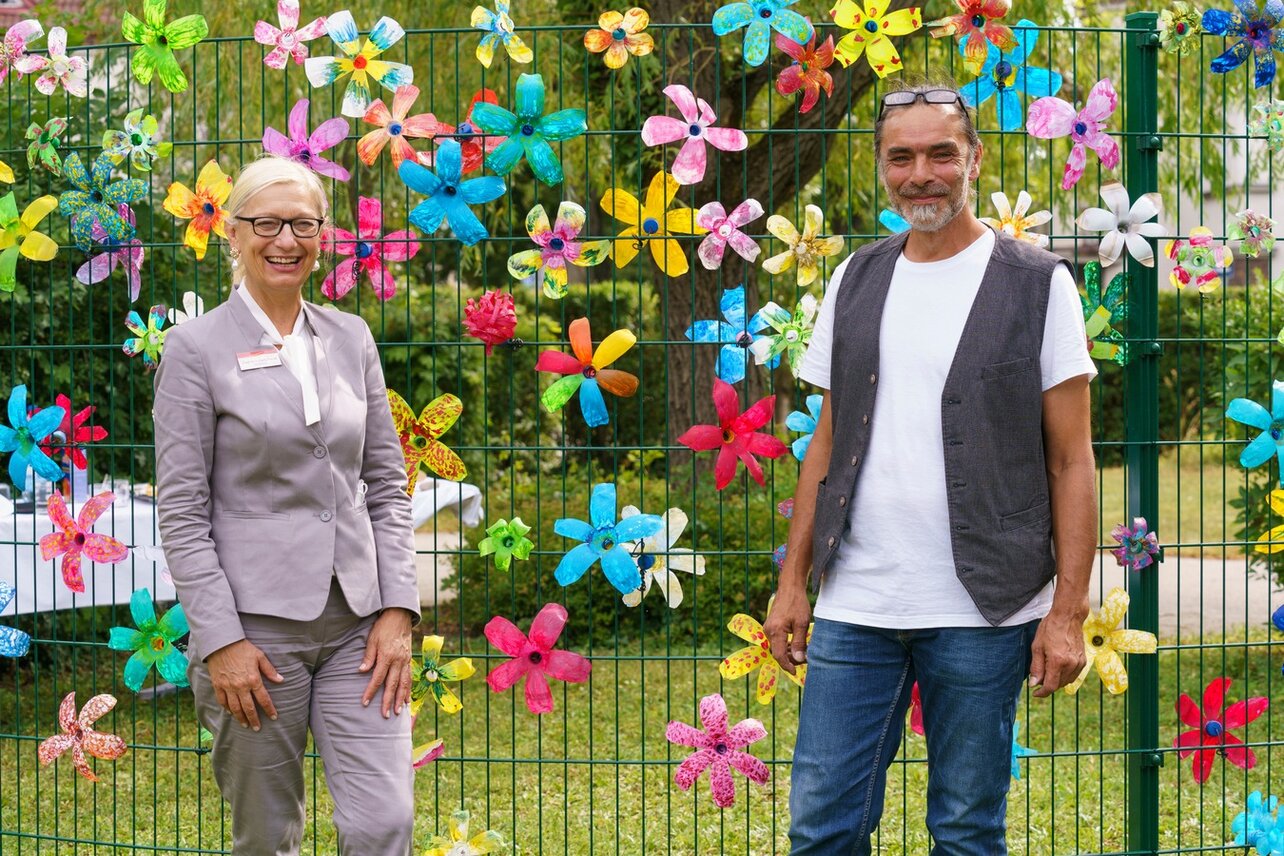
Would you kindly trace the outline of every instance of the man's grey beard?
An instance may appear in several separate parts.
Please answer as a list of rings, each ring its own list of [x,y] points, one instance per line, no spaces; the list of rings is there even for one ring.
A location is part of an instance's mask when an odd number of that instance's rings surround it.
[[[937,209],[932,211],[925,210],[919,206],[907,205],[904,210],[894,202],[900,196],[888,186],[883,170],[879,169],[878,174],[884,190],[894,210],[909,223],[913,230],[928,233],[933,233],[941,230],[954,220],[970,202],[972,198],[971,182],[964,181],[963,192],[956,198],[951,195],[946,198],[947,205],[944,210]],[[969,159],[965,174],[970,174],[973,161]]]

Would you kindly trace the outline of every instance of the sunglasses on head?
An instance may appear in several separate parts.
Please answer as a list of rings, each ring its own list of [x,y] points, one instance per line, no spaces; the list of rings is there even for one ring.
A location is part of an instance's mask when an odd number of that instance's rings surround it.
[[[891,107],[909,106],[921,100],[929,104],[958,104],[961,111],[965,110],[966,106],[958,92],[947,89],[930,89],[925,91],[903,90],[897,90],[885,93],[881,100],[879,115]]]

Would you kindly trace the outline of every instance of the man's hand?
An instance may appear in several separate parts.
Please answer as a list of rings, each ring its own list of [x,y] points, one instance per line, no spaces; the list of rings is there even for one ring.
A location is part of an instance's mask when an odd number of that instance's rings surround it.
[[[276,720],[277,714],[270,696],[262,681],[263,676],[277,684],[285,681],[261,650],[247,639],[243,639],[217,650],[206,659],[206,665],[218,703],[243,725],[257,731],[261,729],[256,702],[270,719]]]
[[[411,612],[401,608],[392,608],[382,612],[373,625],[369,634],[364,658],[359,668],[360,672],[374,671],[362,697],[362,706],[368,706],[381,684],[383,685],[382,714],[388,719],[390,709],[399,716],[402,706],[409,700],[411,685]]]
[[[1074,681],[1082,671],[1086,663],[1086,658],[1083,634],[1083,625],[1087,612],[1086,607],[1071,609],[1058,608],[1054,603],[1053,608],[1040,624],[1032,646],[1032,661],[1029,679],[1029,684],[1037,698],[1045,698]]]
[[[782,584],[776,596],[764,628],[772,654],[782,668],[791,674],[796,674],[796,666],[806,663],[807,632],[811,621],[811,608],[804,588],[795,584]]]

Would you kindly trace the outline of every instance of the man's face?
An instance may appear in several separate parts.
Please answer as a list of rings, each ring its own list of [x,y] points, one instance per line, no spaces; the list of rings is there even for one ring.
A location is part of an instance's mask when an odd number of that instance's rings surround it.
[[[968,204],[968,186],[979,174],[981,151],[978,146],[975,158],[971,158],[957,105],[916,104],[888,108],[883,126],[880,159],[880,176],[892,207],[918,231],[936,232],[952,222]]]

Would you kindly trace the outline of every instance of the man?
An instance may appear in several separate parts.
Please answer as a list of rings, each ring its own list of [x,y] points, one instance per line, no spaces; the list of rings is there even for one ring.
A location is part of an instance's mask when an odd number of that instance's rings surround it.
[[[1093,376],[1074,276],[1059,257],[988,229],[967,204],[984,153],[971,117],[954,87],[924,84],[884,94],[874,130],[878,170],[892,206],[912,225],[909,232],[867,245],[840,264],[830,282],[800,377],[825,390],[821,417],[801,470],[787,552],[766,634],[783,669],[809,663],[791,779],[793,856],[868,854],[882,811],[887,767],[897,752],[913,685],[920,686],[928,751],[927,823],[937,856],[994,856],[1006,853],[1005,817],[1013,723],[1023,680],[1042,698],[1073,680],[1085,663],[1082,630],[1097,533],[1089,385]],[[808,569],[818,594],[813,635],[808,645]]]

